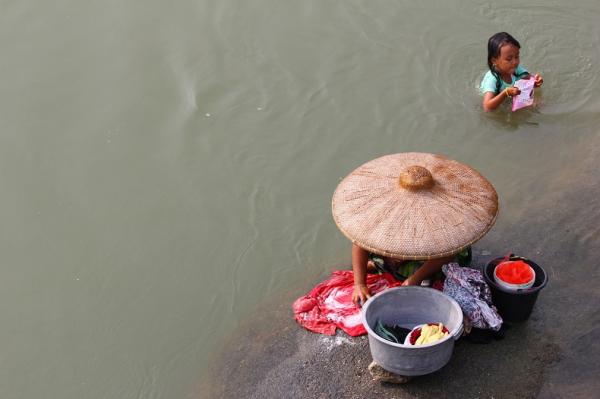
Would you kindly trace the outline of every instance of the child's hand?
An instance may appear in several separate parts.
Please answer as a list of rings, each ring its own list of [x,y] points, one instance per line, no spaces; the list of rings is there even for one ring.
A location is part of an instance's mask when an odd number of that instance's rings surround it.
[[[519,88],[515,87],[510,87],[506,89],[506,92],[509,97],[511,97],[519,95],[521,91],[520,90]]]
[[[535,75],[534,76],[535,80],[534,87],[539,87],[543,84],[543,80],[541,76],[542,75],[537,74]]]
[[[355,284],[354,286],[354,290],[352,296],[352,301],[356,304],[362,305],[367,299],[371,297],[371,295],[368,288],[365,284]]]

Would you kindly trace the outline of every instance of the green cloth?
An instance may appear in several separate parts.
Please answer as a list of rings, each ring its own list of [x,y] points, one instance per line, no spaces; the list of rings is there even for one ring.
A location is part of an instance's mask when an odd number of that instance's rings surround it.
[[[480,90],[481,96],[487,92],[499,93],[505,89],[514,86],[515,82],[520,79],[522,75],[528,74],[528,71],[520,65],[516,68],[514,76],[513,74],[511,83],[507,83],[502,79],[500,79],[501,85],[499,91],[497,92],[497,82],[498,80],[491,71],[488,70],[484,76],[482,81],[480,85]]]
[[[393,275],[397,280],[404,281],[416,271],[425,261],[409,261],[397,262],[391,265],[385,263],[383,258],[370,252],[369,257],[373,262],[379,271],[383,272],[387,272]],[[455,256],[454,260],[461,266],[467,266],[470,264],[472,255],[471,247],[467,247],[457,254]],[[434,280],[443,279],[443,273],[441,270],[429,278]]]
[[[410,329],[407,329],[397,325],[387,325],[378,320],[374,330],[376,334],[385,339],[396,343],[403,344],[406,337],[411,331]]]

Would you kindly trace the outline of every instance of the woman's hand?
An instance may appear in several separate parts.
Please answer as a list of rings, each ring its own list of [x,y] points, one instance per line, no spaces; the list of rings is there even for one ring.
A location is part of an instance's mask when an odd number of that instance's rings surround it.
[[[371,297],[371,295],[368,288],[365,284],[355,284],[354,286],[354,290],[352,296],[352,300],[355,304],[360,305],[362,305],[367,299]]]
[[[543,78],[538,74],[537,74],[534,76],[535,80],[534,87],[540,87],[543,83]]]
[[[417,282],[414,278],[414,273],[413,275],[408,277],[402,284],[402,286],[415,286],[420,285],[420,282]]]

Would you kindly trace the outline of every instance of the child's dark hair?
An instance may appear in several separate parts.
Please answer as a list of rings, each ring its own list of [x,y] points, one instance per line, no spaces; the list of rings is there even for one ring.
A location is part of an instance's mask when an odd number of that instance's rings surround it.
[[[501,78],[495,68],[493,64],[492,59],[500,56],[501,47],[507,44],[511,44],[520,49],[520,43],[516,39],[506,32],[500,32],[493,35],[488,41],[488,55],[487,60],[488,66],[490,70],[496,79],[496,94],[500,93],[501,83]]]

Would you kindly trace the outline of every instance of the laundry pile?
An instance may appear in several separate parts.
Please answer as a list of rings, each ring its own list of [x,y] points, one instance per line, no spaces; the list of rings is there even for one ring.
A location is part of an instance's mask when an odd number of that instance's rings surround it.
[[[354,284],[353,272],[349,270],[333,271],[331,277],[317,285],[306,295],[296,300],[293,305],[294,314],[298,323],[310,331],[334,336],[337,328],[341,329],[351,336],[357,336],[367,334],[361,320],[360,308],[352,302],[352,296]],[[368,274],[366,283],[372,295],[389,288],[402,285],[402,281],[396,281],[392,275],[385,273],[383,274]]]
[[[457,263],[450,263],[441,267],[446,277],[444,284],[443,292],[457,301],[461,308],[465,317],[468,332],[471,326],[480,329],[490,329],[494,331],[500,330],[503,321],[492,302],[492,298],[490,289],[484,279],[482,272],[476,269],[460,267]]]

